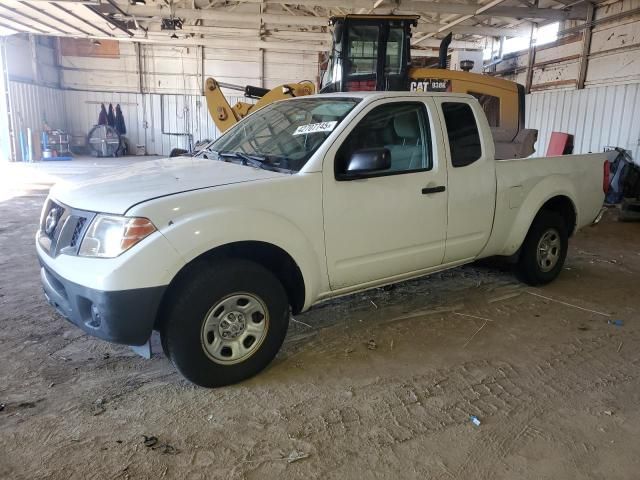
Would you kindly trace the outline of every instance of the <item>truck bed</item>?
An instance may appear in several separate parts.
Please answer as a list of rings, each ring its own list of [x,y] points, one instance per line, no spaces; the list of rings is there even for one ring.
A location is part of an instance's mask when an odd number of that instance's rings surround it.
[[[496,182],[497,188],[495,217],[492,234],[482,256],[495,255],[511,255],[517,251],[521,244],[534,216],[545,203],[556,196],[564,196],[570,199],[576,215],[576,224],[570,234],[583,227],[592,223],[597,216],[603,204],[604,197],[603,186],[603,166],[607,158],[606,153],[587,154],[500,160],[496,160]]]

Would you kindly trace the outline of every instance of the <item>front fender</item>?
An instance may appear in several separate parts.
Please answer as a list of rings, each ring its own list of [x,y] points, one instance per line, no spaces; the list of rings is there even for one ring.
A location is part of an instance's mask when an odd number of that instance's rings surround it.
[[[221,207],[198,213],[182,219],[175,219],[172,224],[161,231],[187,264],[207,251],[235,242],[254,241],[269,243],[282,249],[290,255],[301,271],[305,285],[305,308],[310,305],[321,289],[323,270],[320,260],[322,255],[300,228],[287,218],[270,211],[254,208]]]
[[[555,197],[560,196],[566,196],[572,203],[577,216],[579,213],[576,206],[576,193],[575,188],[571,181],[565,177],[560,175],[552,175],[554,176],[545,177],[529,190],[525,195],[514,216],[503,213],[502,218],[514,218],[510,226],[503,230],[507,233],[503,237],[505,240],[498,254],[507,256],[512,255],[518,251],[524,240],[535,217],[546,202]],[[509,198],[504,198],[501,203],[504,209],[510,209]],[[522,187],[526,191],[526,184]],[[498,216],[501,213],[496,212]]]

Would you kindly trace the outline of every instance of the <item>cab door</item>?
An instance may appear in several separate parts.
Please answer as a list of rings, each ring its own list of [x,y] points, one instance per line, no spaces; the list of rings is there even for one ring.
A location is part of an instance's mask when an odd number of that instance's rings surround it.
[[[330,148],[325,157],[323,167],[323,202],[327,267],[331,288],[337,290],[402,276],[440,265],[444,257],[447,215],[447,170],[441,146],[443,141],[441,128],[434,128],[435,105],[431,99],[416,101],[415,97],[397,97],[374,102],[366,107]],[[339,173],[354,152],[371,148],[385,148],[391,153],[391,167],[384,171],[372,173],[350,181],[340,180]]]
[[[450,97],[433,97],[441,116],[448,161],[448,189],[449,193],[446,249],[444,263],[470,260],[479,255],[488,241],[493,225],[496,196],[496,185],[494,149],[487,121],[478,103],[470,99]]]

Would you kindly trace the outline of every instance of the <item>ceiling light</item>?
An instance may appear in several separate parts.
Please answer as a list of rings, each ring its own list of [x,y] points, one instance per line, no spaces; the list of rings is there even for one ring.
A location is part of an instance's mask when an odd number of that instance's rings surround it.
[[[169,37],[172,39],[178,39],[179,37],[174,33]]]
[[[101,46],[102,44],[99,40],[95,39],[93,39],[92,42],[93,45],[96,46]]]
[[[130,4],[133,5],[146,5],[146,0],[130,0]]]

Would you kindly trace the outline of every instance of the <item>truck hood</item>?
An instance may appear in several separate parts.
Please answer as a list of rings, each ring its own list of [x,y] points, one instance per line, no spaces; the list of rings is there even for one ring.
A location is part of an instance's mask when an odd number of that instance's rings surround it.
[[[117,168],[110,173],[86,180],[57,183],[51,190],[50,195],[55,199],[73,208],[103,213],[124,214],[132,206],[151,199],[194,190],[266,179],[281,176],[286,174],[230,163],[191,157],[176,157],[164,159],[148,161]]]

